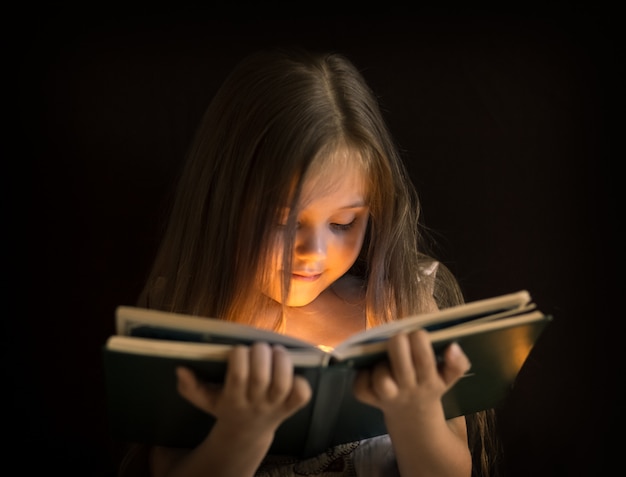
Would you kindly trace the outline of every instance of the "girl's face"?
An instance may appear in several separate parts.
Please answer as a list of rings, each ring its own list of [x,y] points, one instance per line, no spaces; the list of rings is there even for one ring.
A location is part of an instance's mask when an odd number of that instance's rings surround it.
[[[366,202],[367,192],[362,168],[353,164],[361,162],[357,159],[350,159],[351,152],[344,152],[338,160],[325,161],[322,171],[305,180],[297,213],[297,226],[291,270],[283,270],[283,259],[282,228],[286,222],[289,210],[284,210],[282,223],[278,224],[271,264],[264,272],[268,274],[262,292],[277,302],[282,302],[281,286],[285,272],[290,276],[290,292],[285,304],[289,306],[297,307],[310,304],[329,286],[348,271],[358,257],[364,238],[369,216],[369,208]]]

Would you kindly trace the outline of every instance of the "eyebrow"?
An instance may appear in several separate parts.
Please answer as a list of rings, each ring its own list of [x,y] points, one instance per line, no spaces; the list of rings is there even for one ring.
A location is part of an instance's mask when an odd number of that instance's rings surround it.
[[[350,209],[361,208],[367,207],[367,204],[364,202],[360,202],[340,207],[339,206],[338,210]]]
[[[351,204],[350,204],[343,206],[338,207],[336,210],[343,210],[360,209],[369,207],[369,206],[366,202],[362,201],[361,201]],[[283,206],[284,212],[290,213],[291,208],[287,206]]]

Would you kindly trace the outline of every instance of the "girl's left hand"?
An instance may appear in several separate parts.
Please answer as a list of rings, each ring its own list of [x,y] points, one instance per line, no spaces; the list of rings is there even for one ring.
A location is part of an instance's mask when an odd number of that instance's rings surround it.
[[[388,345],[388,361],[382,362],[369,369],[360,371],[354,383],[354,391],[357,398],[365,403],[381,409],[385,414],[398,412],[407,406],[415,411],[429,408],[435,403],[439,403],[442,397],[470,368],[470,362],[457,343],[453,343],[444,350],[442,362],[438,364],[428,334],[424,329],[408,333],[401,333],[390,338]]]

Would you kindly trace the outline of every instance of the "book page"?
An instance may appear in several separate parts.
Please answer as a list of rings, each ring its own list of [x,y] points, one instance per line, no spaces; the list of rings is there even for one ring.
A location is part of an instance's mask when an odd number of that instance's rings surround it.
[[[437,311],[404,318],[369,329],[351,336],[335,348],[335,352],[338,353],[359,343],[365,343],[388,339],[389,337],[402,331],[410,331],[422,328],[433,330],[439,328],[444,328],[454,325],[465,324],[470,327],[473,320],[488,321],[534,309],[535,305],[530,302],[530,296],[527,291],[523,290],[518,292],[487,299],[471,302]]]
[[[466,336],[487,332],[498,329],[502,329],[509,328],[539,321],[543,321],[547,319],[543,313],[535,310],[527,313],[517,314],[503,318],[487,321],[480,319],[474,326],[464,323],[460,325],[436,330],[429,332],[430,339],[433,345],[454,341]],[[353,343],[351,346],[343,346],[334,350],[332,356],[334,360],[346,362],[350,367],[354,365],[346,361],[355,360],[360,366],[366,363],[376,361],[378,356],[386,354],[387,344],[387,339],[383,340]]]
[[[234,345],[207,343],[171,341],[131,336],[114,335],[107,340],[106,349],[115,352],[136,354],[161,358],[168,358],[220,362],[225,362],[229,352]],[[326,366],[329,360],[329,354],[316,347],[288,349],[295,367],[307,367]]]
[[[187,345],[204,343],[219,347],[215,349],[224,351],[220,346],[231,346],[235,344],[250,344],[260,341],[282,345],[291,350],[309,350],[300,354],[303,363],[309,363],[310,355],[315,360],[325,359],[325,365],[333,355],[338,358],[358,353],[357,349],[370,349],[372,344],[377,349],[386,345],[380,342],[395,334],[422,328],[432,331],[461,326],[471,328],[475,322],[492,321],[535,308],[527,291],[523,290],[518,292],[468,303],[438,311],[405,318],[357,333],[350,337],[332,350],[320,349],[314,344],[290,336],[237,323],[210,318],[194,316],[128,306],[119,306],[116,311],[116,326],[118,335],[157,341],[163,350],[166,342],[177,343],[179,347],[168,347],[169,352],[174,353],[181,349],[191,353],[208,352],[208,349]],[[142,344],[144,352],[152,345]],[[131,342],[125,342],[124,346],[130,346]],[[137,342],[132,346],[140,346]]]
[[[211,318],[186,315],[136,307],[121,306],[116,309],[116,330],[118,335],[129,336],[136,336],[155,339],[222,344],[249,344],[260,341],[283,345],[288,348],[315,348],[316,345],[293,337],[247,325]]]

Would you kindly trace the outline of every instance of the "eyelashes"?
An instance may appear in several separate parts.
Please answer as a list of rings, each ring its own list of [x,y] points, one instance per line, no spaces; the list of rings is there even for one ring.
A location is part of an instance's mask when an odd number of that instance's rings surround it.
[[[329,226],[330,229],[337,232],[346,232],[352,229],[357,222],[357,218],[355,218],[348,223],[330,223]],[[285,228],[287,223],[280,223],[276,225],[279,228]],[[296,228],[299,229],[301,225],[299,221],[296,225]]]
[[[351,221],[351,222],[344,224],[335,223],[331,223],[330,226],[332,229],[340,232],[349,231],[355,224],[357,219],[356,218]]]

